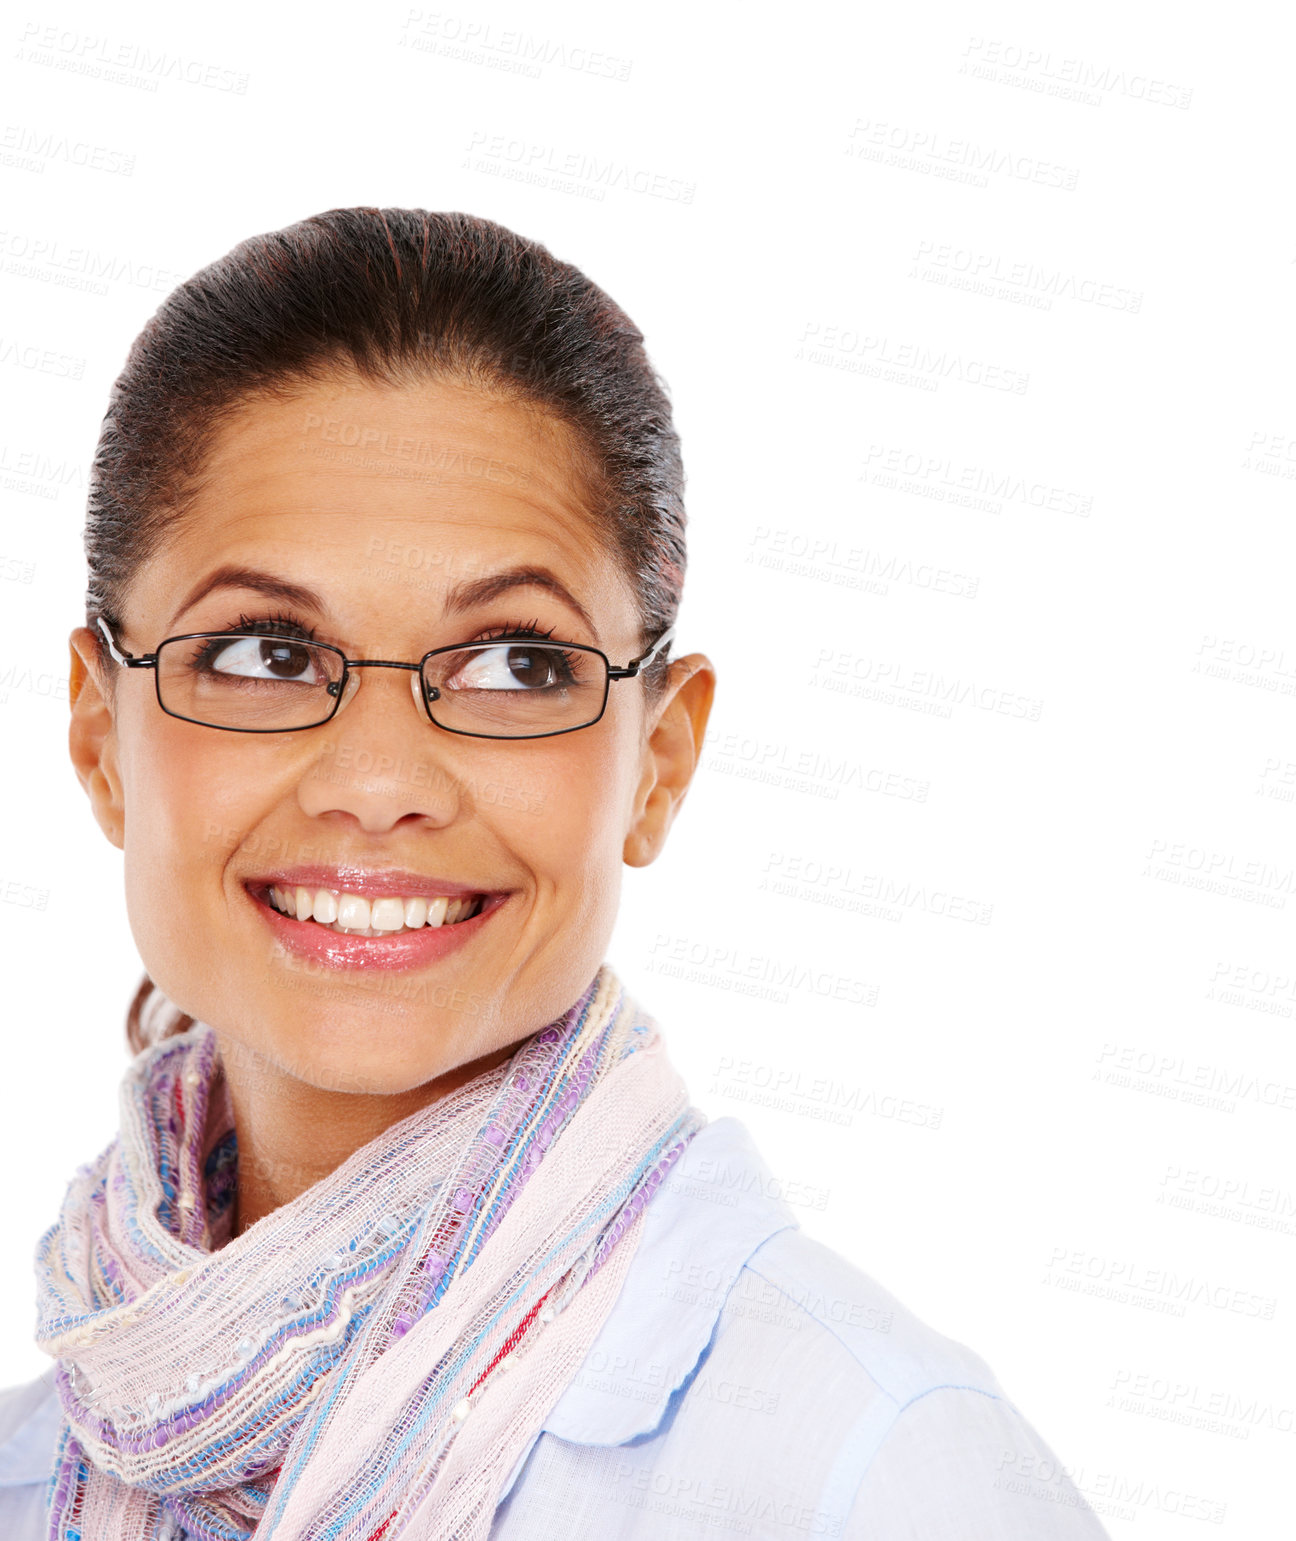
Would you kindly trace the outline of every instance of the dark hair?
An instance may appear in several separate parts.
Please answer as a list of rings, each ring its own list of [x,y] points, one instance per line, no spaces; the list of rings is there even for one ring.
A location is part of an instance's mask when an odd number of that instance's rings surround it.
[[[363,207],[331,210],[241,243],[175,289],[141,330],[111,391],[91,472],[85,535],[87,626],[102,616],[119,625],[127,590],[142,564],[184,527],[219,429],[248,402],[350,373],[369,381],[406,387],[445,377],[549,411],[569,425],[585,455],[579,474],[594,519],[637,592],[643,642],[657,637],[676,617],[686,562],[682,464],[667,391],[647,358],[641,333],[616,303],[577,268],[496,222],[461,213]],[[151,982],[146,979],[132,1006],[127,1034],[136,1053],[145,1043],[142,1021]],[[650,688],[660,687],[665,661],[646,676]]]

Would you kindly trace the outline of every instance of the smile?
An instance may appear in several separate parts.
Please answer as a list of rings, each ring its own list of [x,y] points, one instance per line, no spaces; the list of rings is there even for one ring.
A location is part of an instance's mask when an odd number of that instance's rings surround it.
[[[345,890],[270,885],[267,900],[280,912],[299,921],[312,921],[340,934],[369,936],[392,935],[459,924],[479,914],[486,903],[488,895],[417,897],[385,896],[371,899]]]
[[[313,964],[336,970],[405,970],[433,966],[470,943],[510,899],[511,892],[481,889],[407,870],[369,870],[349,863],[337,866],[303,865],[246,878],[243,887],[280,949]]]

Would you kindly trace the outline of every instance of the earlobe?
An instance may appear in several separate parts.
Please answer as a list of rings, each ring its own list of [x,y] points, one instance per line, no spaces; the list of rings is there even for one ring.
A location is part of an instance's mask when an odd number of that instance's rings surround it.
[[[77,627],[70,635],[69,699],[71,704],[68,743],[73,767],[90,800],[93,815],[110,842],[120,850],[124,844],[124,808],[117,762],[113,714],[100,669],[97,638],[87,627]]]
[[[656,859],[690,785],[699,760],[714,695],[716,673],[708,658],[700,654],[691,654],[672,663],[664,702],[658,702],[656,720],[645,744],[645,762],[623,848],[623,861],[630,866],[646,866]]]

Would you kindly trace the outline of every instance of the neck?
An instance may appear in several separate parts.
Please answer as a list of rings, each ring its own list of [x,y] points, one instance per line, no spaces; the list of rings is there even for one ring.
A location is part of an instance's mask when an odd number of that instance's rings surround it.
[[[511,1057],[518,1045],[510,1044],[408,1091],[389,1095],[344,1093],[312,1086],[265,1059],[252,1059],[244,1048],[222,1060],[238,1149],[238,1176],[231,1234],[240,1235],[260,1219],[320,1181],[387,1128],[431,1104]]]

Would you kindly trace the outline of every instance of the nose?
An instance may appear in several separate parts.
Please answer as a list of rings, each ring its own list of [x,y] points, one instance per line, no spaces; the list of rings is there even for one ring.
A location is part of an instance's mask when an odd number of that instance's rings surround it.
[[[461,813],[464,789],[453,762],[464,753],[462,742],[432,725],[421,699],[422,679],[419,671],[361,665],[351,669],[334,718],[311,732],[315,754],[299,781],[298,798],[303,811],[311,817],[353,818],[367,833],[380,834],[405,821],[444,828]],[[413,698],[413,710],[403,694],[407,688]]]
[[[331,682],[328,687],[329,694],[335,694],[341,688],[343,696],[334,715],[338,716],[354,696],[361,682],[361,668],[393,668],[407,674],[415,703],[421,715],[425,713],[424,700],[424,686],[421,669],[409,669],[404,665],[392,663],[362,663],[349,667],[345,689]],[[434,688],[428,687],[430,700],[436,700],[438,693]]]

